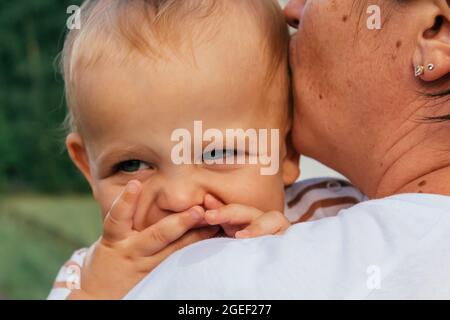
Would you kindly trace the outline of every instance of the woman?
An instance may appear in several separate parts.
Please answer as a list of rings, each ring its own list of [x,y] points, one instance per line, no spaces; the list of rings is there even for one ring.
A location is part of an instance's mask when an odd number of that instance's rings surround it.
[[[450,105],[447,101],[450,87],[447,76],[450,70],[450,11],[447,1],[412,1],[390,0],[373,1],[357,0],[333,1],[293,1],[287,5],[285,12],[290,25],[300,30],[292,39],[292,68],[294,75],[297,119],[293,136],[297,148],[303,153],[323,162],[345,175],[371,198],[380,198],[395,194],[414,192],[450,195]],[[369,5],[379,4],[383,24],[381,30],[368,30],[366,20],[371,16],[365,12]]]
[[[325,219],[292,227],[285,236],[234,242],[228,240],[200,243],[173,255],[131,292],[128,298],[263,298],[450,298],[450,254],[450,143],[450,105],[448,101],[450,61],[450,8],[447,0],[373,0],[291,0],[285,10],[290,25],[299,30],[292,39],[291,54],[296,114],[293,138],[297,150],[322,162],[344,174],[372,199],[343,212],[336,218]],[[378,10],[367,12],[369,5],[377,5],[381,12],[382,29],[368,29],[366,20],[377,14]]]

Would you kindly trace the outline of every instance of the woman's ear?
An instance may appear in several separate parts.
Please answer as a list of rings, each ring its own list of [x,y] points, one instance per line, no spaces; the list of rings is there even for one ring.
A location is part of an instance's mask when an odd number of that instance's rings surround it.
[[[295,149],[292,142],[291,137],[291,133],[289,132],[286,138],[286,150],[282,165],[283,173],[283,181],[285,186],[290,186],[296,182],[300,175],[300,155]]]
[[[95,187],[94,187],[92,175],[88,157],[87,152],[82,139],[78,133],[70,133],[66,138],[66,146],[69,155],[72,161],[85,177],[90,185],[95,197]]]
[[[425,16],[423,28],[421,28],[416,49],[414,55],[413,60],[416,76],[420,77],[423,81],[429,82],[438,80],[450,73],[450,2],[446,0],[434,0],[424,3],[421,9],[420,15]]]

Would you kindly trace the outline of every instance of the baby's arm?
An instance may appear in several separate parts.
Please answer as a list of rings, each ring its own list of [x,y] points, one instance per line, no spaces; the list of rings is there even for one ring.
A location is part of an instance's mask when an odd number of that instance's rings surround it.
[[[137,207],[141,186],[138,181],[130,181],[125,190],[114,203],[104,222],[104,231],[102,236],[88,253],[81,270],[80,280],[80,289],[73,290],[67,299],[119,299],[123,297],[138,283],[167,257],[174,252],[188,245],[214,236],[219,231],[219,227],[210,227],[198,229],[204,221],[204,210],[200,207],[195,207],[185,212],[171,215],[161,220],[157,223],[140,232],[133,229],[133,217]]]

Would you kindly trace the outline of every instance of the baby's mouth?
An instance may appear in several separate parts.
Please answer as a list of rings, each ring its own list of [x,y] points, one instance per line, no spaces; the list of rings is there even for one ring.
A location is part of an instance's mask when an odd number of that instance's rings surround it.
[[[223,228],[220,228],[220,231],[212,238],[217,238],[228,237],[225,232]]]

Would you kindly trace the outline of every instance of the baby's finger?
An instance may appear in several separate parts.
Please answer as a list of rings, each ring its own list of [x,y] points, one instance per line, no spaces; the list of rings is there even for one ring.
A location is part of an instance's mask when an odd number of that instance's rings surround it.
[[[220,208],[224,206],[225,204],[210,194],[206,194],[204,200],[204,205],[207,211],[208,210],[212,210]]]
[[[196,206],[183,213],[173,214],[163,219],[136,235],[130,245],[136,250],[138,255],[143,256],[152,256],[183,236],[190,230],[198,226],[203,221],[204,215],[204,211],[202,207]]]
[[[242,230],[237,232],[235,235],[236,238],[240,239],[257,237],[267,235],[280,235],[291,226],[290,222],[287,219],[281,212],[273,211],[262,215],[257,219],[252,222],[249,226]]]
[[[226,225],[221,225],[225,235],[232,238],[235,238],[235,234],[239,231],[243,230],[247,225],[248,224],[242,225],[232,225],[224,224]]]
[[[133,229],[133,217],[137,206],[137,202],[141,190],[141,186],[140,182],[136,180],[131,180],[128,184],[112,205],[112,206],[104,221],[104,226],[103,239],[110,241],[119,241],[124,239]]]
[[[236,204],[232,204],[214,210],[210,210],[206,211],[205,216],[205,220],[211,225],[227,224],[232,225],[237,225],[248,224],[263,214],[263,212],[255,208]]]

